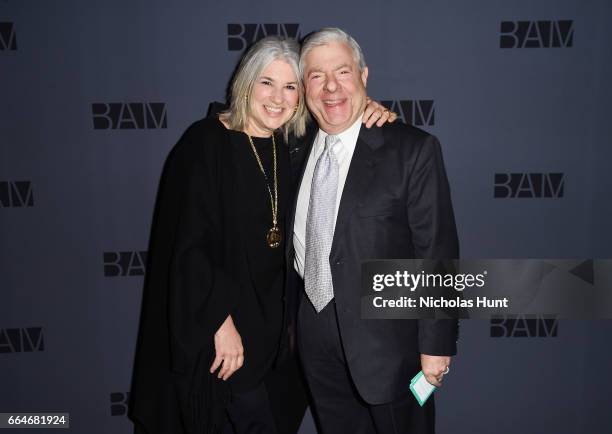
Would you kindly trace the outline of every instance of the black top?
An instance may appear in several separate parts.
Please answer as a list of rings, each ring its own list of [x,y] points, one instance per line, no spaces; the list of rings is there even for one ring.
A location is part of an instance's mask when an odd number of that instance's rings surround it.
[[[239,211],[243,227],[244,241],[252,286],[244,288],[232,315],[237,329],[241,336],[245,353],[244,366],[233,374],[229,381],[234,390],[243,390],[257,385],[271,366],[274,359],[279,341],[283,312],[284,246],[287,234],[285,230],[284,217],[287,209],[289,182],[289,153],[280,137],[276,137],[278,201],[278,224],[284,239],[278,248],[269,248],[266,236],[273,224],[270,197],[264,176],[260,169],[246,134],[227,130],[235,150],[235,162],[239,169],[236,174],[236,181],[242,188],[243,194],[241,199],[242,207]],[[263,165],[272,195],[274,195],[273,146],[272,138],[263,138],[251,137]]]
[[[270,249],[266,243],[266,234],[272,224],[270,201],[264,180],[245,134],[228,130],[216,119],[204,119],[191,125],[171,152],[165,164],[158,192],[149,246],[140,324],[130,400],[130,417],[149,434],[203,432],[204,427],[219,426],[229,384],[233,390],[245,390],[259,384],[270,368],[277,354],[282,328],[287,326],[282,314],[288,310],[283,299],[283,279],[287,234],[278,249]],[[229,314],[233,317],[245,349],[245,364],[225,383],[208,372],[214,358],[214,334]],[[277,148],[280,226],[285,231],[284,219],[290,194],[289,149],[280,136],[276,137]],[[254,139],[266,170],[271,175],[271,139]]]

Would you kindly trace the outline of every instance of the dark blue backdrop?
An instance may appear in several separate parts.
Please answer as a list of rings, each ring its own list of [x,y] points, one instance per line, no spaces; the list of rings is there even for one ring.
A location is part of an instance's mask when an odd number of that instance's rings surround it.
[[[245,45],[268,33],[300,37],[325,25],[343,27],[361,43],[370,69],[369,94],[399,112],[403,121],[414,123],[440,137],[452,190],[464,258],[612,258],[611,149],[612,6],[608,0],[464,0],[398,0],[378,3],[359,0],[288,2],[276,0],[217,2],[191,1],[0,1],[0,411],[70,411],[73,433],[129,433],[131,426],[125,415],[126,392],[129,388],[150,222],[158,178],[167,152],[190,123],[203,116],[210,101],[223,99],[228,79]],[[554,329],[536,327],[539,323],[462,321],[460,351],[437,399],[439,433],[612,433],[609,392],[612,387],[612,323],[605,321],[560,321]],[[302,426],[302,434],[315,432],[309,415]],[[534,180],[554,187],[547,198]]]

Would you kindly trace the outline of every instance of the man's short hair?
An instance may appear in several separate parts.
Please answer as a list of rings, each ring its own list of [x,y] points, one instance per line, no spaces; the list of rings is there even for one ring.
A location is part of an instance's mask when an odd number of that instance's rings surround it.
[[[316,47],[329,44],[331,42],[338,42],[347,44],[352,51],[354,60],[358,66],[360,71],[363,71],[366,66],[365,58],[361,49],[361,48],[354,38],[340,28],[328,27],[312,33],[305,39],[302,45],[299,62],[299,71],[302,78],[304,74],[305,63],[304,60],[307,53],[312,49]]]

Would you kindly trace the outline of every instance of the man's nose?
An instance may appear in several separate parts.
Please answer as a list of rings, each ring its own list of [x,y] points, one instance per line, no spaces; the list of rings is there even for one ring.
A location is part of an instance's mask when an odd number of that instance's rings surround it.
[[[327,92],[335,92],[337,89],[338,85],[336,80],[332,73],[326,77],[325,87],[324,87]]]

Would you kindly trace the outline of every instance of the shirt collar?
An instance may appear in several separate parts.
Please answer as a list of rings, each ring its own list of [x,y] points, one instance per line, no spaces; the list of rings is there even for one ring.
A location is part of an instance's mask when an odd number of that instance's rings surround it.
[[[354,148],[356,144],[359,133],[362,123],[362,114],[351,126],[342,132],[336,135],[340,138],[341,146],[345,147]],[[325,139],[329,134],[319,128],[315,144],[316,150],[315,148],[316,154],[324,148]]]

